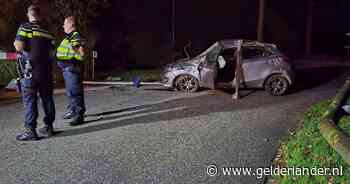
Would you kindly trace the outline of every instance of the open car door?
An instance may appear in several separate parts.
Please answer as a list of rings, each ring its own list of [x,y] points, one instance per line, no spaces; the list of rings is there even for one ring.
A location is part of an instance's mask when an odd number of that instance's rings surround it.
[[[206,63],[201,63],[199,67],[200,79],[200,85],[203,87],[207,87],[211,89],[215,89],[215,82],[217,75],[217,66],[216,62],[204,62]]]
[[[215,44],[210,47],[203,53],[200,55],[202,55],[206,58],[199,64],[198,70],[199,70],[200,81],[200,85],[203,87],[207,87],[211,89],[215,89],[215,81],[217,76],[217,72],[218,68],[217,61],[218,56],[222,48],[220,44],[217,41]]]

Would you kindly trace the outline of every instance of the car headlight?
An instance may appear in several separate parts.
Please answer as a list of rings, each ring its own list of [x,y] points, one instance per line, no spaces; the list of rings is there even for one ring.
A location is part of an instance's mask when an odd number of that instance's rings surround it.
[[[162,76],[161,81],[161,83],[166,84],[164,83],[168,83],[169,79],[168,77]]]
[[[172,68],[167,66],[163,68],[163,73],[166,73],[172,71]]]

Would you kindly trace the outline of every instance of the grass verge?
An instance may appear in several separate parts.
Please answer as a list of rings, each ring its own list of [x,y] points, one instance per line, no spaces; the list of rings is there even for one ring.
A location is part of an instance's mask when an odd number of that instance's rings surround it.
[[[289,184],[350,184],[350,165],[344,162],[339,154],[331,147],[328,144],[319,131],[319,124],[322,115],[326,110],[330,102],[326,101],[312,107],[304,116],[301,127],[289,138],[281,144],[280,152],[282,153],[281,157],[275,162],[275,166],[283,167],[308,168],[342,168],[343,176],[330,176],[312,175],[312,174],[301,176],[294,175],[294,176],[289,175],[281,176],[273,176],[268,183]],[[350,136],[350,118],[346,116],[339,121],[338,125],[346,134]]]
[[[160,81],[161,79],[161,69],[136,69],[132,70],[122,71],[117,72],[113,71],[105,72],[98,72],[96,75],[96,79],[99,80],[105,80],[108,78],[112,79],[115,78],[119,78],[124,81],[132,81],[132,78],[136,76],[140,76],[142,82],[151,82]],[[0,86],[6,86],[11,80],[11,79],[19,77],[17,75],[16,64],[15,62],[11,62],[0,60]],[[61,72],[57,67],[53,67],[54,80],[57,82],[62,83],[63,80]]]

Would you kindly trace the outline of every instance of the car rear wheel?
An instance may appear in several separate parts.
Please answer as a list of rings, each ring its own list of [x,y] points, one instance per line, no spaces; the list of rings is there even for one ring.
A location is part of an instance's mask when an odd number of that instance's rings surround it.
[[[180,75],[180,76],[176,78],[175,82],[175,86],[179,91],[186,92],[196,92],[199,88],[199,84],[198,80],[194,77],[190,75]]]
[[[266,80],[264,85],[265,91],[266,91],[270,94],[274,96],[280,96],[286,93],[289,87],[289,83],[287,79],[284,76],[280,75],[272,75]]]

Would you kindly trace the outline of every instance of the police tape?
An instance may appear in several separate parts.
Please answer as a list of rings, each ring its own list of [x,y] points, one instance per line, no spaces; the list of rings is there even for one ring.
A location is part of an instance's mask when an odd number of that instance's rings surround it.
[[[17,57],[17,56],[16,52],[4,52],[0,51],[0,61],[16,61]]]

